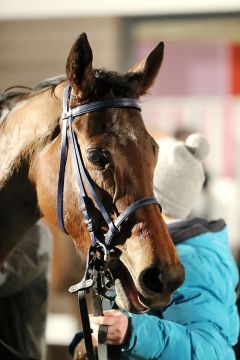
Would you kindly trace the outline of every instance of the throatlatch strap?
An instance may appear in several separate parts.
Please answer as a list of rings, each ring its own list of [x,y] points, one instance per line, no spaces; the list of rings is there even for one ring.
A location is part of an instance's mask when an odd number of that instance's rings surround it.
[[[63,199],[64,185],[65,169],[67,157],[68,147],[67,136],[68,118],[64,119],[63,118],[62,133],[61,145],[60,160],[60,164],[58,181],[57,200],[57,213],[58,223],[61,229],[64,233],[66,233],[65,226],[64,228],[63,209]],[[69,105],[70,88],[69,86],[64,88],[63,105],[63,112],[64,112],[68,111]]]
[[[64,226],[63,211],[63,201],[64,181],[65,170],[67,155],[68,150],[67,137],[67,120],[63,120],[62,136],[62,140],[60,158],[60,166],[58,182],[58,186],[57,205],[57,212],[58,222],[60,227],[62,231],[66,233]]]

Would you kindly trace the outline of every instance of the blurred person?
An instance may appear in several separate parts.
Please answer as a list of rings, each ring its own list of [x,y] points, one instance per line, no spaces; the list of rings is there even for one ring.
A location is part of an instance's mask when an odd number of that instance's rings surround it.
[[[211,207],[209,207],[209,201],[212,201],[210,194],[210,191],[209,186],[211,182],[211,177],[207,168],[205,164],[203,164],[204,174],[205,177],[201,193],[191,210],[190,216],[199,216],[203,217],[207,219],[211,219]],[[179,126],[181,127],[177,127],[173,133],[173,137],[177,140],[185,142],[185,141],[189,135],[196,132],[191,127],[183,126]]]
[[[109,350],[109,358],[114,360],[121,359],[146,360],[150,359],[175,360],[234,360],[235,356],[232,347],[237,341],[239,333],[239,318],[236,306],[236,296],[235,289],[238,283],[238,271],[228,243],[227,227],[222,219],[209,222],[202,218],[188,218],[194,204],[201,192],[205,177],[202,161],[209,151],[209,145],[207,140],[199,134],[192,134],[183,142],[172,139],[163,139],[160,145],[159,155],[154,178],[154,190],[157,198],[162,207],[163,215],[177,249],[181,261],[185,268],[185,283],[174,292],[170,304],[164,307],[152,310],[140,315],[129,313],[115,309],[105,311],[103,316],[95,317],[90,315],[90,321],[93,332],[93,343],[97,345],[97,334],[99,325],[108,325],[106,340]],[[85,359],[85,348],[81,333],[77,333],[70,345],[70,350],[75,360]]]
[[[0,268],[0,359],[5,360],[30,359],[35,360],[42,360],[46,358],[45,330],[47,313],[48,283],[49,265],[51,256],[52,242],[52,236],[50,231],[44,223],[40,221],[33,226],[24,236],[19,243]]]
[[[193,133],[194,133],[193,129],[185,127],[179,127],[174,131],[173,135],[175,139],[180,141],[185,142],[185,141],[188,137],[189,136]],[[208,186],[209,180],[209,175],[208,170],[207,170],[205,165],[203,163],[204,173],[205,177],[203,185],[203,190],[206,190]]]

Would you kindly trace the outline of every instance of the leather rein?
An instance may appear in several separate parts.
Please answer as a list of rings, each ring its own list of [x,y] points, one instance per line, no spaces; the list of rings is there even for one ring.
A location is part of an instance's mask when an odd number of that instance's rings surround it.
[[[103,360],[107,359],[107,348],[105,344],[105,340],[107,332],[107,326],[100,326],[98,334],[98,356],[94,353],[87,307],[85,295],[92,289],[94,312],[95,315],[102,315],[102,298],[113,300],[107,293],[113,284],[113,280],[107,266],[111,242],[120,231],[120,225],[134,212],[141,207],[151,204],[156,204],[161,208],[155,197],[147,197],[137,200],[129,206],[113,221],[95,191],[90,177],[86,169],[81,155],[80,144],[78,144],[76,135],[72,126],[75,117],[91,112],[106,108],[133,108],[140,112],[141,110],[138,100],[130,98],[118,98],[87,103],[71,109],[70,104],[71,94],[72,88],[69,85],[64,88],[62,122],[62,135],[60,159],[60,164],[57,197],[57,216],[59,225],[63,232],[67,233],[64,226],[63,203],[64,186],[65,168],[67,159],[68,149],[71,148],[75,171],[80,192],[79,200],[81,209],[91,240],[84,277],[79,283],[72,286],[68,289],[71,293],[78,292],[79,305],[82,319],[83,330],[88,360]],[[95,205],[101,213],[108,227],[108,231],[104,235],[104,243],[97,238],[94,227],[88,204],[89,197],[87,193],[86,188],[87,188]]]

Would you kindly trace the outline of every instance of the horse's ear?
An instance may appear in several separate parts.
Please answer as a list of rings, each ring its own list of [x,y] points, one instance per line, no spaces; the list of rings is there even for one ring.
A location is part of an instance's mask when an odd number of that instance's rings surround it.
[[[76,94],[79,98],[86,97],[93,87],[95,83],[94,73],[92,64],[93,58],[92,50],[88,41],[86,33],[82,33],[78,38],[74,44],[71,49],[67,60],[66,69],[66,74],[71,86]]]
[[[130,75],[132,72],[133,79],[137,80],[139,84],[139,95],[144,95],[147,91],[153,84],[156,77],[160,69],[162,63],[164,50],[164,43],[160,42],[156,47],[149,55],[147,58],[138,64],[134,65],[128,72]]]

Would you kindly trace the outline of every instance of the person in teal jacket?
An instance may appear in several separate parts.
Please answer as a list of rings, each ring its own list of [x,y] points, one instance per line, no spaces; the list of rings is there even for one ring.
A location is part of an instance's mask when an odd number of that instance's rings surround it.
[[[155,360],[231,360],[236,358],[232,348],[237,342],[239,334],[239,317],[236,305],[236,295],[235,290],[239,280],[238,270],[228,244],[227,226],[223,220],[210,221],[200,218],[187,218],[201,191],[204,180],[204,172],[201,160],[206,156],[209,150],[209,145],[206,139],[198,134],[191,134],[184,143],[171,139],[164,140],[160,145],[160,151],[154,179],[155,194],[163,208],[163,214],[185,270],[186,277],[183,285],[173,293],[172,300],[168,306],[139,315],[124,312],[120,310],[112,309],[104,312],[104,316],[90,318],[95,345],[97,341],[97,333],[99,325],[108,325],[106,341],[109,345],[109,355],[110,359]],[[70,350],[76,360],[85,359],[84,343],[81,334],[77,334],[70,346]],[[112,351],[118,349],[118,355],[111,355]]]

